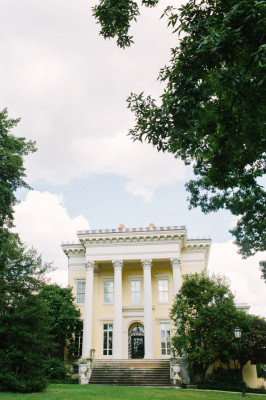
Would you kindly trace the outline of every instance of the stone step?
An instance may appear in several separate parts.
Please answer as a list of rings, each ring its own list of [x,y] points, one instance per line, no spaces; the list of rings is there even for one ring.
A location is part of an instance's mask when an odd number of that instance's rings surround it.
[[[95,365],[90,380],[90,384],[95,384],[139,386],[170,386],[170,365],[169,360],[109,360],[96,360]]]

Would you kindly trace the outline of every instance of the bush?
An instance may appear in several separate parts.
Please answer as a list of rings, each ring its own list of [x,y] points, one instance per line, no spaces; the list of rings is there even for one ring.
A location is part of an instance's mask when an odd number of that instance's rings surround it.
[[[219,368],[216,370],[214,370],[212,375],[208,376],[205,382],[202,382],[196,385],[200,389],[211,389],[215,390],[236,391],[242,391],[244,387],[247,391],[247,386],[240,376],[239,370],[236,370]]]
[[[45,374],[49,381],[55,383],[71,383],[71,373],[70,368],[66,367],[63,361],[62,361],[58,358],[48,358],[45,364]]]
[[[0,391],[6,391],[26,393],[34,392],[38,392],[43,390],[47,387],[48,383],[47,377],[42,373],[40,373],[40,370],[37,365],[35,370],[33,369],[22,374],[18,374],[17,371],[12,371],[8,368],[1,371],[0,376]]]

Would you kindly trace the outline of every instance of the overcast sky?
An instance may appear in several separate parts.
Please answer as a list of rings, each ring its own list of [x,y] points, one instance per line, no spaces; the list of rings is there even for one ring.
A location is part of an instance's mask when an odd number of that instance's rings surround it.
[[[209,271],[224,274],[231,279],[232,289],[236,294],[237,301],[250,303],[252,313],[266,315],[264,304],[266,286],[260,278],[258,263],[262,258],[261,253],[248,260],[242,260],[238,254],[228,230],[235,224],[235,218],[225,211],[204,216],[199,210],[189,211],[184,183],[192,176],[191,169],[169,154],[160,154],[148,144],[133,143],[127,135],[128,130],[134,126],[134,117],[127,108],[126,100],[131,92],[149,94],[157,98],[164,88],[157,80],[159,70],[170,60],[170,47],[177,45],[178,40],[166,26],[166,21],[160,18],[165,3],[154,9],[142,10],[142,15],[133,29],[135,44],[131,49],[123,50],[117,48],[115,42],[105,40],[98,35],[99,27],[91,16],[91,6],[95,5],[86,0],[2,0],[0,7],[1,60],[0,65],[1,109],[7,107],[11,117],[21,117],[21,122],[12,133],[37,141],[38,152],[26,158],[27,178],[33,188],[32,192],[22,191],[18,192],[21,202],[16,208],[16,228],[25,242],[37,248],[44,260],[53,261],[56,269],[51,278],[63,285],[67,283],[67,260],[60,248],[61,241],[72,241],[78,229],[116,228],[121,223],[128,227],[148,226],[151,221],[156,225],[187,225],[189,237],[203,236],[212,238],[213,242],[209,266]]]

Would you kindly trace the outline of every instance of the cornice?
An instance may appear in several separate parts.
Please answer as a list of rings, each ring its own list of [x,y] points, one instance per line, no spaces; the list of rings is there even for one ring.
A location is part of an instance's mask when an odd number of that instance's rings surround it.
[[[86,254],[86,250],[83,245],[79,244],[75,244],[63,243],[61,246],[62,249],[65,254],[69,257],[73,256],[78,257],[84,257]]]
[[[105,237],[79,237],[81,243],[86,247],[110,247],[123,245],[130,246],[136,246],[141,244],[145,244],[156,245],[164,243],[174,243],[179,244],[182,239],[185,236],[180,234],[178,235],[172,235],[166,234],[158,236],[157,235],[139,236],[131,236],[127,237],[123,236]]]

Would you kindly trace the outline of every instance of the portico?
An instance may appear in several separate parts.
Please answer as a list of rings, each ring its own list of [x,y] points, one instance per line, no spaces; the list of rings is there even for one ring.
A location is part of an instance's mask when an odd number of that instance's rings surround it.
[[[79,231],[77,235],[79,242],[70,244],[66,243],[61,246],[69,259],[69,285],[73,287],[77,303],[80,307],[83,315],[83,335],[82,358],[89,357],[91,349],[95,349],[95,358],[124,359],[138,357],[150,360],[170,357],[170,336],[171,324],[169,313],[173,298],[180,288],[183,274],[199,272],[207,267],[210,244],[210,239],[187,239],[187,231],[184,226],[162,227],[154,227],[151,223],[150,227],[127,229],[121,226],[117,229],[88,231]]]

